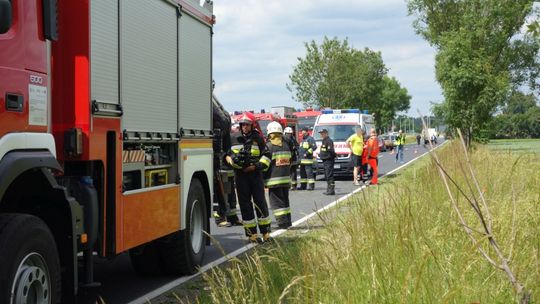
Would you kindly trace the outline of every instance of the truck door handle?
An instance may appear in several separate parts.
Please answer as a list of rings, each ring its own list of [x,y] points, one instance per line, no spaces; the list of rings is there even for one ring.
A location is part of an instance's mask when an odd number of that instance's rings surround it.
[[[7,93],[6,96],[6,110],[8,111],[19,112],[23,112],[24,97],[21,95],[19,95]]]

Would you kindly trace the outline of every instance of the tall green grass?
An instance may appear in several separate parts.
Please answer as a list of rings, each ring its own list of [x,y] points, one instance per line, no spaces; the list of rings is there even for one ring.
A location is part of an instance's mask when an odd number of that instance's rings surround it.
[[[519,300],[504,272],[493,267],[477,252],[480,246],[492,254],[484,236],[476,235],[481,242],[473,245],[460,224],[432,160],[424,158],[398,175],[383,179],[381,186],[368,188],[334,210],[320,215],[317,223],[310,223],[322,227],[305,234],[295,230],[277,239],[273,245],[260,247],[246,256],[232,260],[227,267],[217,268],[203,276],[209,291],[198,301],[222,303],[514,303]],[[540,228],[540,158],[538,154],[523,154],[495,153],[481,146],[474,151],[471,158],[492,215],[494,233],[504,253],[510,257],[510,265],[518,279],[531,294],[534,303],[540,300]],[[463,157],[458,145],[452,143],[438,152],[442,163],[448,172],[464,190],[469,189],[461,172]],[[457,197],[460,209],[472,229],[480,230],[480,225],[457,188],[452,187],[453,194]]]

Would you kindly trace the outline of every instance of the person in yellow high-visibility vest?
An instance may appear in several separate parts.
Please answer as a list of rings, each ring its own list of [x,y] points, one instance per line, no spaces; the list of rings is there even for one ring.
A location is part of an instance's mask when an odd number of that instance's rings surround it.
[[[403,163],[403,153],[405,142],[405,135],[402,130],[399,130],[398,136],[396,138],[396,154],[395,161],[398,162],[398,158],[401,163]]]
[[[346,141],[347,145],[351,150],[351,159],[353,166],[353,183],[356,185],[360,185],[359,178],[359,172],[362,165],[362,156],[364,145],[364,141],[363,134],[361,126],[356,126],[356,133],[352,134]]]
[[[314,190],[315,182],[313,171],[313,166],[314,162],[313,153],[317,148],[316,143],[312,136],[309,135],[307,127],[302,130],[302,141],[299,147],[300,169],[300,185],[299,190]]]

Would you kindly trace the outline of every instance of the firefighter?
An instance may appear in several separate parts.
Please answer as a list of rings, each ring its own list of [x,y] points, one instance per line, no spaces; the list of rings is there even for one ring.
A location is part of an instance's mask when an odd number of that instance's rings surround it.
[[[376,131],[373,127],[370,132],[370,137],[367,143],[367,151],[368,163],[372,170],[372,178],[370,184],[373,185],[378,185],[378,161],[379,145]]]
[[[215,216],[218,227],[229,227],[232,225],[242,225],[237,215],[236,208],[236,194],[234,188],[234,172],[232,168],[223,164],[223,156],[231,148],[231,119],[229,114],[214,95],[212,101],[212,121],[214,129],[213,147],[214,153],[214,190],[214,196],[218,206]],[[226,178],[221,175],[222,171],[226,173]]]
[[[300,185],[299,190],[306,190],[306,185],[308,190],[314,190],[315,182],[313,171],[313,163],[314,165],[313,152],[317,149],[316,144],[314,139],[309,134],[307,128],[303,128],[302,133],[302,141],[299,146],[300,166]]]
[[[277,122],[270,122],[267,127],[267,137],[268,135],[267,149],[272,157],[271,165],[265,173],[265,185],[268,189],[269,195],[269,202],[279,228],[286,229],[292,225],[291,218],[291,214],[289,200],[289,188],[291,184],[290,170],[293,159],[292,148],[288,140],[283,139],[283,130],[281,125]]]
[[[291,179],[291,185],[290,190],[294,191],[295,189],[296,191],[297,183],[297,171],[299,163],[298,156],[298,144],[296,138],[294,137],[294,133],[292,128],[287,126],[284,130],[284,138],[289,141],[288,142],[291,147],[292,153],[293,153],[292,157],[293,159],[291,165],[290,175]]]
[[[322,194],[327,195],[335,195],[334,169],[334,161],[336,154],[334,148],[334,144],[332,140],[328,135],[328,130],[323,128],[320,132],[322,139],[319,156],[323,163],[324,172],[327,183],[327,190]]]
[[[264,184],[262,172],[268,168],[271,162],[266,146],[262,137],[259,133],[253,130],[253,126],[254,120],[247,115],[243,115],[239,121],[240,127],[240,131],[233,134],[231,140],[231,148],[227,153],[225,157],[226,162],[234,168],[236,188],[246,235],[250,242],[260,242],[257,232],[257,225],[262,236],[262,241],[270,241],[270,226],[271,222],[264,192]],[[251,202],[252,197],[254,203]]]

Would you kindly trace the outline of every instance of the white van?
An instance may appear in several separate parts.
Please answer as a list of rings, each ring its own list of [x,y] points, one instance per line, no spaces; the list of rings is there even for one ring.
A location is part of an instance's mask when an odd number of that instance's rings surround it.
[[[351,151],[345,142],[350,136],[356,132],[356,127],[360,126],[369,134],[370,129],[374,127],[374,123],[373,116],[364,111],[364,113],[357,109],[345,109],[343,110],[323,110],[320,116],[318,117],[314,127],[313,136],[317,144],[317,150],[313,155],[318,156],[320,146],[323,139],[319,133],[322,129],[327,129],[330,137],[333,141],[337,157],[335,161],[334,170],[334,175],[348,175],[352,174],[353,170],[351,155]],[[323,173],[322,162],[317,156],[317,173]]]

